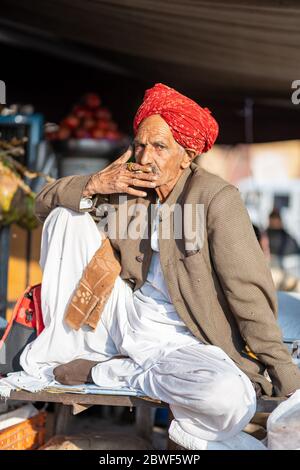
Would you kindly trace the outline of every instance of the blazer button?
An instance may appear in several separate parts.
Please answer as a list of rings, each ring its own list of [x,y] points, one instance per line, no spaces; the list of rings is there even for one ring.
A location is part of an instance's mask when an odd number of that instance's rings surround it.
[[[137,257],[136,255],[136,261],[141,262],[139,263],[143,262],[143,256],[138,255]]]

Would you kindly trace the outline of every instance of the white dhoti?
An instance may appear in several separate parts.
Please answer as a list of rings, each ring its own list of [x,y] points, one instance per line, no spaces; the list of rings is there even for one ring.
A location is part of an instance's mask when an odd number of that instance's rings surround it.
[[[40,261],[43,271],[42,294],[42,309],[46,328],[37,339],[26,347],[21,357],[21,364],[25,372],[37,378],[50,377],[54,367],[78,358],[100,361],[92,370],[92,378],[97,385],[110,387],[123,386],[134,387],[149,396],[169,403],[174,417],[169,429],[170,438],[184,447],[191,449],[207,449],[210,441],[221,441],[235,444],[236,436],[250,420],[255,413],[256,403],[255,391],[249,379],[219,347],[203,344],[190,333],[178,316],[171,312],[165,318],[159,309],[155,313],[155,302],[146,305],[142,296],[136,296],[128,284],[118,277],[95,331],[85,326],[78,331],[70,329],[63,321],[67,305],[87,264],[101,244],[101,237],[96,225],[88,213],[79,214],[65,208],[55,208],[44,223]],[[127,358],[112,358],[120,354],[128,356]]]

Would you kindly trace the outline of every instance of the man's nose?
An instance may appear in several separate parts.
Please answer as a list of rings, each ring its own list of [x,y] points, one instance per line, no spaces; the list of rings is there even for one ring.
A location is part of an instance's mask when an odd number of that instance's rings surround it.
[[[144,149],[140,159],[140,163],[143,165],[151,164],[153,162],[153,158],[151,148],[148,146],[147,145]]]

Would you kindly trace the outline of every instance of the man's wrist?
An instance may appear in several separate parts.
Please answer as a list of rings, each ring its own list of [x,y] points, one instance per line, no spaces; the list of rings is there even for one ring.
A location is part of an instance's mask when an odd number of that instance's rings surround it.
[[[94,204],[93,199],[92,197],[82,197],[79,204],[79,210],[82,211],[90,210],[92,209]]]
[[[92,175],[89,179],[83,191],[82,196],[82,197],[87,198],[89,198],[93,196],[96,192],[94,187],[93,176],[95,175]]]

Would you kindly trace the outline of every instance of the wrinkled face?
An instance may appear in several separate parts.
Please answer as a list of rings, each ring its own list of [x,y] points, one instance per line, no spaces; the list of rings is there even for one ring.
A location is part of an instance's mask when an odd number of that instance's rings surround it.
[[[191,159],[185,149],[176,142],[168,125],[159,115],[154,115],[143,120],[139,127],[134,141],[135,155],[136,162],[142,165],[151,165],[154,171],[159,175],[158,186],[166,184],[175,179],[181,170],[189,166]]]

